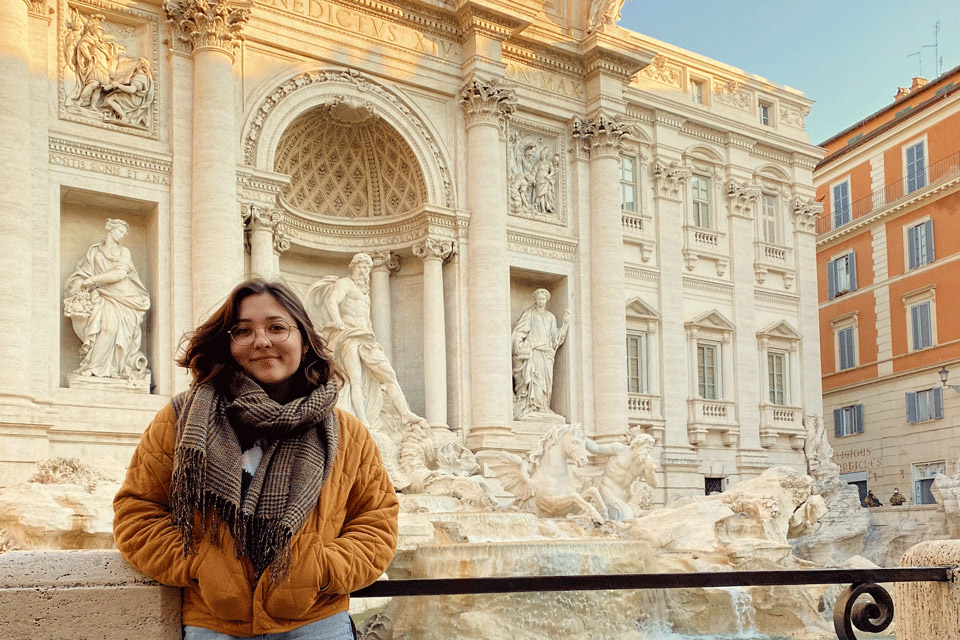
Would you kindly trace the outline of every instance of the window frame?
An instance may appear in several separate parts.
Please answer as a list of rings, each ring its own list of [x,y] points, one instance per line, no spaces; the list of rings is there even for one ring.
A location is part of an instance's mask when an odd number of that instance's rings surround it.
[[[851,405],[847,405],[833,409],[834,423],[834,436],[838,438],[851,436],[861,434],[865,432],[864,408],[861,403]]]
[[[914,503],[918,505],[923,504],[936,504],[935,498],[931,503],[922,499],[923,496],[922,487],[925,486],[929,487],[938,473],[946,474],[946,464],[945,460],[932,461],[915,463],[911,464],[911,473],[914,489]]]
[[[698,339],[696,343],[697,359],[697,398],[704,400],[723,400],[722,385],[722,365],[721,361],[722,351],[721,346],[718,342]],[[705,355],[708,351],[713,353],[713,361],[711,365],[712,374],[712,380],[708,381],[705,358],[701,358],[701,354]],[[713,395],[707,395],[708,382],[711,383]]]
[[[933,222],[930,217],[926,216],[903,226],[904,234],[904,271],[910,271],[932,263],[936,260],[935,251]]]
[[[627,335],[627,389],[628,393],[640,394],[650,394],[649,375],[649,337],[647,332],[643,331],[634,331],[628,330]],[[630,344],[632,338],[637,339],[637,353],[636,359],[637,369],[636,376],[633,375],[631,360],[632,360]],[[631,383],[634,378],[637,382],[637,389],[631,389]]]
[[[778,245],[779,246],[783,244],[781,239],[780,206],[781,199],[779,194],[762,190],[760,198],[760,205],[758,215],[761,231],[761,238],[768,244]],[[772,223],[772,240],[767,233],[767,225]],[[772,199],[771,211],[768,213],[767,200]]]
[[[639,199],[640,195],[640,183],[639,156],[629,153],[621,153],[619,156],[619,165],[618,172],[620,188],[620,210],[630,213],[639,214],[641,210]],[[633,189],[633,199],[634,209],[629,209],[625,206],[624,189],[628,186]],[[624,180],[624,160],[628,159],[633,163],[632,172],[632,180]]]
[[[906,411],[906,420],[908,424],[919,424],[936,420],[940,420],[944,417],[942,392],[943,388],[938,386],[928,388],[915,391],[909,391],[905,393]],[[921,414],[921,402],[924,410]]]
[[[691,98],[694,104],[705,105],[707,104],[707,91],[706,91],[708,84],[705,79],[697,77],[692,77],[689,82],[690,86],[690,92]]]
[[[936,303],[936,284],[932,284],[902,295],[901,299],[905,310],[907,338],[907,354],[936,347],[938,343]],[[927,319],[929,332],[929,344],[918,346],[915,338],[922,337],[922,333],[918,334],[916,326],[917,318],[914,312],[914,308],[921,308],[926,305],[928,315]]]
[[[713,180],[711,176],[706,175],[699,173],[692,173],[690,180],[691,208],[692,223],[695,227],[712,230],[717,230],[712,210],[712,206],[713,200],[712,196]],[[702,224],[703,219],[702,214],[704,208],[706,211],[708,225]],[[706,194],[706,199],[699,199],[697,196],[699,190]],[[705,188],[697,188],[701,182],[705,182]]]
[[[790,392],[790,355],[788,351],[777,349],[769,349],[766,351],[767,359],[768,397],[770,404],[778,406],[789,406],[791,401]],[[780,372],[775,371],[773,363],[778,358],[780,362]],[[779,374],[779,388],[776,383]]]
[[[831,257],[827,264],[828,299],[833,299],[857,290],[858,286],[857,275],[856,252],[851,249]],[[838,269],[840,261],[843,261],[845,278],[845,288],[841,288],[839,279],[840,273]]]
[[[859,366],[859,351],[858,312],[855,311],[837,318],[831,321],[834,341],[835,371],[837,373],[854,369]],[[853,364],[847,367],[841,368],[842,352],[841,346],[840,333],[852,328],[852,339],[851,343],[853,351],[852,356]]]
[[[774,127],[774,103],[766,100],[760,99],[758,102],[758,120],[762,126]]]
[[[904,186],[903,195],[907,195],[925,187],[929,184],[929,175],[928,147],[926,135],[921,136],[921,137],[914,139],[909,143],[903,145],[902,150],[903,174]],[[911,176],[910,167],[915,165],[916,157],[913,162],[909,159],[910,151],[915,149],[921,146],[922,164],[921,169],[917,176]],[[915,180],[923,183],[915,184],[911,189],[911,182]]]
[[[852,222],[851,181],[849,175],[841,180],[836,181],[830,185],[831,211],[831,220],[834,230]],[[837,204],[836,188],[844,186],[845,194],[845,206],[843,210],[845,213],[845,220],[838,221],[838,212],[840,209]]]

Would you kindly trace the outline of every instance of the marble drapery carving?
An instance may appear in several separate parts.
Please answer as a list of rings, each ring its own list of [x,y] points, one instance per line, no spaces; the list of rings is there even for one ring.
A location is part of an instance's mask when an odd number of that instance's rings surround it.
[[[84,14],[71,7],[62,41],[62,48],[67,71],[73,74],[73,86],[65,102],[66,108],[94,115],[103,121],[119,125],[146,129],[152,126],[155,78],[149,62],[145,57],[130,57],[125,55],[125,46],[106,33],[103,27],[105,16],[101,14]]]
[[[555,315],[544,308],[551,295],[546,289],[540,288],[533,293],[534,304],[523,311],[513,331],[512,345],[514,391],[514,419],[542,419],[543,415],[556,416],[550,406],[552,398],[555,356],[557,350],[567,337],[569,312],[565,312],[562,324],[558,328]]]
[[[560,186],[559,176],[560,168],[560,156],[557,150],[556,140],[552,145],[541,136],[514,132],[510,135],[508,148],[510,158],[508,183],[510,212],[516,215],[538,218],[556,218],[559,213],[558,197]]]
[[[586,32],[590,33],[598,29],[604,25],[613,25],[620,20],[622,10],[625,0],[591,0]]]
[[[147,366],[147,359],[141,350],[142,328],[145,313],[150,307],[150,298],[134,266],[129,249],[121,244],[130,227],[124,220],[110,219],[105,224],[105,239],[91,246],[65,282],[64,315],[71,320],[74,331],[81,341],[80,353],[82,358],[76,374],[86,377],[121,379],[136,383],[149,385],[150,372]]]

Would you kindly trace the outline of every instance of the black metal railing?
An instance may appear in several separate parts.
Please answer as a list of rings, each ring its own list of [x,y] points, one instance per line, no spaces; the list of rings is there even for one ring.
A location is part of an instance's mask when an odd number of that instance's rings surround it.
[[[836,225],[835,211],[823,214],[817,222],[817,231],[818,235],[846,225],[859,218],[881,208],[892,204],[916,191],[950,176],[960,172],[960,150],[925,167],[923,181],[914,178],[913,185],[907,177],[893,182],[849,204],[849,212],[843,225]]]
[[[691,588],[833,584],[850,584],[837,599],[834,609],[834,626],[839,640],[857,640],[853,628],[876,634],[887,628],[893,619],[893,601],[889,594],[879,583],[902,582],[952,582],[955,566],[927,567],[860,569],[836,569],[691,573],[625,574],[549,576],[516,576],[504,577],[413,579],[379,581],[353,593],[351,597],[387,597],[495,594],[529,592]],[[870,595],[874,601],[856,602],[863,595]]]

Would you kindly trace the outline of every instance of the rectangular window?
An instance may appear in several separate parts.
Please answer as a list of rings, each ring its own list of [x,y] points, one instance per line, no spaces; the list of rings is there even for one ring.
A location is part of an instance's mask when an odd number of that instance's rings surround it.
[[[827,266],[828,294],[829,300],[843,294],[857,289],[856,264],[856,253],[850,252],[829,262]]]
[[[927,220],[921,223],[908,227],[907,233],[909,269],[914,269],[934,261],[934,250],[932,220]]]
[[[914,392],[907,392],[906,397],[907,423],[916,423],[943,418],[942,388],[935,387],[930,389]]]
[[[715,400],[719,398],[717,379],[718,369],[718,350],[716,345],[698,344],[697,349],[698,377],[698,390],[700,398]]]
[[[929,348],[932,344],[931,303],[929,301],[910,306],[913,351]]]
[[[946,475],[946,466],[944,461],[917,463],[912,465],[912,474],[914,482],[914,500],[916,504],[935,504],[936,502],[931,490],[935,477],[939,474]]]
[[[837,331],[838,367],[840,371],[852,368],[856,366],[856,332],[855,327],[847,327]]]
[[[691,92],[692,98],[694,103],[699,104],[704,104],[704,85],[703,81],[697,80],[691,80]]]
[[[626,211],[635,212],[639,211],[637,200],[638,187],[637,183],[636,158],[631,156],[623,155],[620,158],[619,172],[620,176],[621,204],[621,209]]]
[[[704,487],[705,495],[710,496],[708,495],[718,494],[723,492],[723,484],[724,478],[720,477],[704,477]]]
[[[835,436],[839,437],[852,435],[864,432],[863,404],[857,404],[834,409]]]
[[[692,187],[693,217],[694,216],[694,225],[704,228],[712,228],[710,209],[710,179],[702,176],[693,176],[691,183]]]
[[[759,102],[759,113],[760,121],[761,125],[767,126],[771,126],[771,105],[767,103]]]
[[[851,222],[850,196],[849,193],[849,181],[845,181],[834,186],[832,190],[833,196],[832,206],[834,229]]]
[[[787,404],[786,397],[786,354],[779,352],[769,352],[767,357],[768,361],[768,378],[770,402],[776,405],[783,405]]]
[[[777,210],[778,198],[774,195],[762,194],[761,219],[762,233],[764,241],[771,244],[779,244],[777,218]]]
[[[647,362],[647,338],[646,334],[627,334],[627,349],[628,393],[647,393],[648,387],[646,378]]]
[[[906,149],[905,153],[906,157],[906,166],[907,194],[926,186],[926,170],[925,163],[924,142],[920,141]]]

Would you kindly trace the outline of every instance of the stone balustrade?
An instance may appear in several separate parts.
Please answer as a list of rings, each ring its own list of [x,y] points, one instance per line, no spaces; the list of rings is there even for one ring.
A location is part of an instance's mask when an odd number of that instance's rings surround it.
[[[926,582],[896,583],[894,591],[894,608],[898,640],[960,640],[960,585],[955,578],[950,582]],[[953,539],[922,542],[910,548],[901,558],[900,565],[906,567],[949,565],[960,565],[960,540]]]

